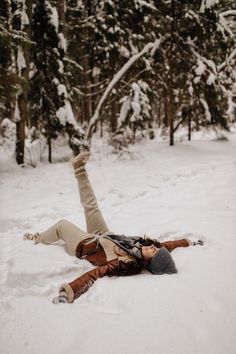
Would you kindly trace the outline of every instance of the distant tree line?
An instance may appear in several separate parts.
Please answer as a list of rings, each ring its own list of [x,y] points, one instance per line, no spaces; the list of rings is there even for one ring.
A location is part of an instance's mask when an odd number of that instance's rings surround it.
[[[32,141],[45,141],[48,147],[48,160],[52,163],[52,141],[62,135],[66,137],[69,145],[75,154],[89,145],[95,132],[101,135],[108,133],[110,142],[120,148],[136,141],[136,137],[146,135],[153,139],[156,126],[169,133],[169,143],[173,146],[175,133],[180,126],[188,126],[188,138],[191,139],[191,132],[213,124],[228,129],[231,122],[235,122],[236,92],[236,51],[235,47],[236,21],[236,6],[233,0],[215,1],[211,0],[191,1],[169,0],[6,0],[0,1],[0,132],[3,136],[7,124],[14,123],[16,128],[15,152],[17,163],[24,164],[25,139]]]

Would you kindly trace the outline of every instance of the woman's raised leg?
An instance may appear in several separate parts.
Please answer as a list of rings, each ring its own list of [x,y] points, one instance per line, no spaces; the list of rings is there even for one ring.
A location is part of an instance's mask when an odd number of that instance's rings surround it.
[[[75,171],[75,177],[77,178],[80,197],[80,200],[83,207],[86,221],[87,229],[87,233],[103,233],[109,231],[108,227],[104,219],[100,210],[93,190],[89,180],[88,175],[85,169],[85,165],[88,159],[90,154],[87,152],[82,152],[75,158],[72,161]]]

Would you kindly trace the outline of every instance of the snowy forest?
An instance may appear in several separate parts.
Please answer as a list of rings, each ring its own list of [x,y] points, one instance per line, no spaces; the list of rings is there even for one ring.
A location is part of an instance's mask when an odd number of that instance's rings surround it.
[[[236,6],[233,0],[217,1],[213,0],[191,1],[169,0],[124,0],[39,0],[1,0],[0,9],[0,146],[2,152],[11,151],[18,164],[37,164],[31,156],[36,147],[39,151],[39,159],[45,152],[49,162],[53,162],[53,147],[57,140],[68,146],[75,155],[82,149],[90,147],[94,134],[101,137],[106,137],[107,144],[113,146],[115,151],[122,149],[143,139],[154,139],[157,128],[168,137],[170,146],[174,144],[176,131],[181,127],[186,127],[186,139],[191,140],[191,133],[207,127],[228,130],[235,120],[236,100],[236,73],[235,69],[236,57],[235,39],[236,29]]]

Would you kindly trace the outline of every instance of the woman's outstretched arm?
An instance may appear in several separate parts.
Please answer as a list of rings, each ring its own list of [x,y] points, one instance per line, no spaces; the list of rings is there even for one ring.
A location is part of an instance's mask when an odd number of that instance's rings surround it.
[[[179,240],[170,241],[160,242],[161,246],[165,246],[170,252],[176,248],[181,247],[186,247],[198,245],[203,245],[203,241],[199,240],[195,242],[188,239],[181,239]]]
[[[97,279],[109,275],[107,276],[117,275],[116,272],[119,266],[119,262],[117,258],[117,260],[113,260],[106,263],[105,265],[99,266],[85,273],[81,276],[77,278],[73,281],[62,285],[59,290],[59,296],[53,300],[54,303],[63,302],[67,302],[72,303],[76,299],[86,292],[93,284]],[[60,301],[60,294],[67,295],[67,301]]]

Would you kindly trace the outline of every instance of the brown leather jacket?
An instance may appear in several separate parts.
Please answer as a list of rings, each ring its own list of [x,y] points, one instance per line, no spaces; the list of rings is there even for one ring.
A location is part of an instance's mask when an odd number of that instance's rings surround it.
[[[91,263],[97,267],[85,273],[68,284],[63,284],[60,289],[66,291],[68,296],[69,302],[73,302],[77,298],[87,291],[92,284],[99,278],[106,276],[113,276],[137,274],[142,270],[142,267],[137,266],[137,262],[130,255],[125,263],[121,257],[117,256],[117,259],[112,260],[107,262],[105,253],[103,249],[98,240],[94,241],[88,243],[89,239],[82,241],[78,246],[76,254],[78,258],[87,260]],[[190,244],[187,239],[183,239],[179,240],[162,242],[160,246],[165,246],[170,252],[178,247],[188,247]]]

